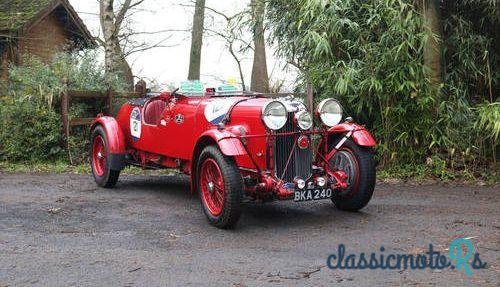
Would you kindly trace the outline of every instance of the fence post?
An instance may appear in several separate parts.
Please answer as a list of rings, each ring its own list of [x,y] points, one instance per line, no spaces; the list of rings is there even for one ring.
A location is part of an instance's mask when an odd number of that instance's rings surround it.
[[[134,87],[134,91],[137,93],[139,93],[141,97],[145,97],[147,93],[147,89],[146,82],[142,79],[140,79],[136,84]]]
[[[68,85],[68,81],[65,77],[62,82],[62,86],[60,96],[61,94],[61,111],[63,130],[63,139],[65,148],[67,151],[69,160],[71,165],[73,164],[69,144],[70,129],[69,116],[69,102]]]

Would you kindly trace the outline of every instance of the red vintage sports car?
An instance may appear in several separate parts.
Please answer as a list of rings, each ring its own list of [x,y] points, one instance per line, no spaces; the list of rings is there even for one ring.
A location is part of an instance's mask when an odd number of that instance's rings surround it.
[[[331,199],[338,209],[353,211],[363,208],[371,199],[375,183],[374,147],[376,143],[368,131],[347,117],[342,123],[342,108],[338,101],[332,98],[323,100],[317,105],[314,114],[318,124],[313,128],[314,119],[300,99],[290,96],[273,99],[257,93],[241,92],[227,86],[216,89],[204,90],[199,82],[184,82],[180,90],[132,100],[123,105],[115,118],[107,116],[98,116],[91,125],[91,163],[94,179],[100,187],[114,187],[121,171],[127,164],[156,169],[164,168],[177,169],[191,177],[191,192],[199,192],[203,210],[212,225],[222,228],[233,227],[240,216],[242,199],[246,197],[261,202],[278,199],[291,199],[297,202],[325,199]]]

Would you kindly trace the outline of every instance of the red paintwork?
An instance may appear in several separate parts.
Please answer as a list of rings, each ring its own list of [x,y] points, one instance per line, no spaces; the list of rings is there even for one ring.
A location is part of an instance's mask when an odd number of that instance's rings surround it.
[[[356,177],[354,180],[354,185],[351,190],[350,193],[345,195],[347,198],[351,198],[355,196],[358,191],[359,181],[360,176],[359,172],[356,173]],[[357,170],[359,170],[359,164],[355,156],[353,151],[345,147],[341,147],[343,148],[339,149],[347,152],[351,154],[353,160],[354,160],[356,167]],[[347,180],[347,176],[344,174],[346,177]],[[347,188],[347,184],[344,182],[346,185]]]
[[[235,126],[229,131],[225,130],[221,131],[217,129],[211,129],[204,132],[200,137],[200,139],[207,137],[211,138],[214,142],[218,143],[219,147],[221,151],[224,155],[232,156],[247,155],[246,151],[243,145],[238,137],[241,133]]]
[[[343,133],[353,131],[352,137],[354,142],[358,145],[372,147],[376,145],[376,142],[371,135],[366,129],[365,127],[354,123],[341,123],[333,127],[328,130],[329,133]]]
[[[225,187],[223,177],[220,168],[216,162],[212,158],[208,158],[201,164],[200,179],[200,184],[201,194],[209,212],[214,216],[218,216],[222,213],[225,193]]]
[[[92,162],[93,168],[97,176],[103,176],[104,174],[105,169],[106,165],[106,158],[107,152],[106,154],[105,148],[104,141],[101,135],[97,135],[94,140],[93,142],[92,153]]]
[[[197,158],[203,147],[209,144],[216,144],[224,155],[234,157],[243,177],[254,179],[256,184],[251,186],[244,185],[245,191],[256,198],[265,199],[273,198],[286,199],[293,195],[293,190],[286,189],[283,182],[275,175],[272,148],[275,136],[295,136],[294,145],[311,145],[317,149],[313,164],[323,170],[323,175],[314,174],[308,180],[314,180],[318,176],[328,175],[334,182],[326,181],[335,189],[345,189],[345,173],[335,170],[329,166],[328,159],[334,155],[337,150],[330,150],[327,139],[334,134],[343,134],[351,132],[351,137],[356,144],[363,146],[372,146],[376,144],[369,132],[362,126],[348,122],[342,123],[329,129],[322,128],[283,134],[276,134],[267,129],[261,119],[262,107],[272,99],[256,96],[251,97],[245,96],[216,97],[211,92],[202,97],[172,96],[166,92],[145,101],[144,105],[128,103],[124,104],[115,119],[108,117],[98,117],[91,126],[102,125],[106,131],[111,153],[127,153],[127,163],[152,168],[176,168],[185,173],[191,175],[191,189],[195,190]],[[227,121],[217,125],[207,119],[205,112],[225,100],[231,101],[234,105]],[[140,113],[141,128],[140,137],[133,138],[130,127],[132,111],[137,108]],[[322,136],[316,147],[309,138],[313,133]],[[210,212],[215,215],[218,209],[213,200]],[[144,116],[144,111],[153,111],[151,115]],[[202,163],[202,174],[206,164]],[[199,179],[203,181],[203,173]],[[148,123],[143,120],[146,116]],[[207,205],[211,201],[207,198]],[[215,170],[212,165],[211,170]]]
[[[91,125],[91,131],[96,125],[100,125],[104,128],[108,142],[108,148],[110,153],[118,154],[126,152],[125,143],[125,138],[121,126],[119,126],[117,122],[113,117],[106,116],[102,116],[96,118]]]

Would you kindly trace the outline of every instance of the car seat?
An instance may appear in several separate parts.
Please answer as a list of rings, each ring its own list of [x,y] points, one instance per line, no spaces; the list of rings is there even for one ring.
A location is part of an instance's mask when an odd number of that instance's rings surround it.
[[[160,99],[155,100],[151,101],[145,106],[144,117],[144,121],[146,124],[153,125],[158,125],[164,110],[166,106],[166,102]]]

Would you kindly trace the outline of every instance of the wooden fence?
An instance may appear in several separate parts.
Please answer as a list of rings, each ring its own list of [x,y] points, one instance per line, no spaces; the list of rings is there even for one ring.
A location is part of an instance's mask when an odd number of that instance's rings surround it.
[[[69,90],[67,87],[67,83],[64,83],[61,91],[61,110],[64,144],[67,151],[70,163],[73,164],[73,163],[69,147],[69,139],[71,127],[78,126],[89,126],[96,117],[86,118],[76,118],[70,119],[69,114],[71,99],[105,99],[106,103],[102,110],[103,115],[111,115],[113,104],[113,100],[118,99],[129,99],[138,98],[146,96],[146,88],[144,87],[138,89],[136,88],[136,92],[115,92],[111,90],[103,91],[85,91]]]

